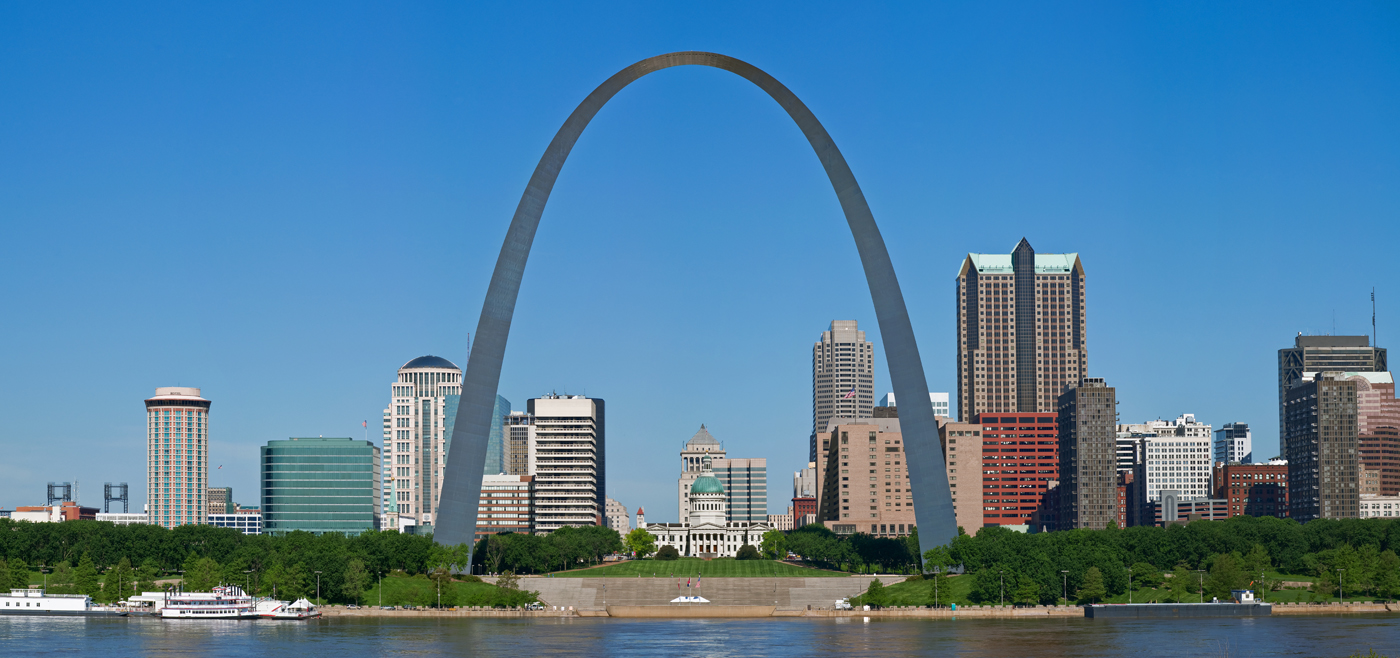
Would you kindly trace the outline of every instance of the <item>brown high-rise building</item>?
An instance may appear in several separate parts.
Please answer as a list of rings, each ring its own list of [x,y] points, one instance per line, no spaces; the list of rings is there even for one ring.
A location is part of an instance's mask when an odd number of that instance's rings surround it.
[[[1119,520],[1119,494],[1116,475],[1116,389],[1106,386],[1102,378],[1086,378],[1082,384],[1059,395],[1058,422],[1060,467],[1058,530],[1079,528],[1102,529]]]
[[[1289,389],[1285,404],[1286,432],[1282,438],[1288,465],[1289,515],[1301,523],[1320,518],[1357,518],[1359,497],[1358,481],[1359,465],[1357,422],[1357,380],[1341,378],[1342,373],[1326,372],[1296,383]]]
[[[1286,436],[1285,404],[1292,385],[1305,378],[1305,373],[1328,372],[1387,372],[1387,350],[1371,346],[1369,336],[1305,336],[1300,333],[1295,339],[1295,347],[1279,350],[1279,437]],[[1281,442],[1281,449],[1287,448]]]
[[[874,362],[873,344],[865,339],[864,331],[859,330],[857,321],[833,321],[813,347],[813,427],[809,449],[809,462],[816,462],[824,447],[819,447],[816,435],[827,431],[829,421],[834,418],[846,419],[871,418],[874,404],[873,373]]]
[[[1058,396],[1084,378],[1087,365],[1084,270],[1077,254],[1037,254],[1024,237],[1010,254],[967,254],[955,282],[958,325],[957,338],[959,418],[970,419],[984,413],[1056,413]]]

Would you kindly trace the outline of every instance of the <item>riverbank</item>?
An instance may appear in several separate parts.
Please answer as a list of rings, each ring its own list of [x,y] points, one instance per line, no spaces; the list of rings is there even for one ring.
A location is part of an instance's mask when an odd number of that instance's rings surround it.
[[[1019,619],[1082,618],[1086,615],[1082,606],[961,606],[957,609],[901,607],[867,611],[861,610],[836,610],[828,608],[785,608],[768,606],[763,615],[749,614],[741,615],[749,617],[790,618],[837,618],[868,617],[872,619]],[[479,608],[391,610],[369,607],[350,609],[343,606],[326,606],[321,609],[325,617],[453,618],[610,617],[606,608],[567,608],[536,610]],[[1273,605],[1273,616],[1313,616],[1400,613],[1400,605],[1393,603],[1357,602],[1353,603],[1309,604],[1282,603]],[[697,616],[689,611],[697,608],[658,606],[626,606],[628,617],[679,618]]]

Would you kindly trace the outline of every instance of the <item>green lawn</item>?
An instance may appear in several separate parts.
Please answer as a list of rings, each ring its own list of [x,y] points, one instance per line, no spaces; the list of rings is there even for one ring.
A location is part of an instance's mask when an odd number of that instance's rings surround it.
[[[707,560],[696,558],[681,558],[673,561],[663,561],[651,559],[627,561],[590,569],[580,569],[554,573],[552,577],[689,577],[698,575],[712,577],[848,577],[847,573],[808,568],[772,560],[737,560],[730,558]]]
[[[438,590],[435,582],[421,576],[393,576],[382,579],[383,593],[381,598],[379,582],[375,582],[360,600],[360,604],[372,606],[399,606],[403,605],[436,606],[438,601]],[[444,607],[457,606],[508,606],[521,605],[538,599],[530,593],[506,591],[488,583],[472,582],[453,582],[443,593],[441,601]],[[522,581],[521,588],[528,591],[528,581]]]
[[[935,583],[931,580],[917,580],[915,581],[905,581],[885,588],[889,606],[919,606],[932,605],[935,601]],[[943,578],[937,584],[938,604],[945,605],[956,602],[960,606],[972,604],[967,597],[972,585],[972,576],[953,576]],[[858,597],[851,602],[857,605],[863,604]]]

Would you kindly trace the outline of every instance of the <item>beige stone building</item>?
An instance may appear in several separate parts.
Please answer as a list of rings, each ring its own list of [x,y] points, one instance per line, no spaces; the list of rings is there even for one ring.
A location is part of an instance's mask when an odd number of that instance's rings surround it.
[[[981,413],[1056,412],[1058,396],[1086,376],[1087,358],[1084,269],[1077,254],[1037,254],[1024,237],[1010,254],[967,254],[956,279],[958,406],[958,419],[971,420]]]

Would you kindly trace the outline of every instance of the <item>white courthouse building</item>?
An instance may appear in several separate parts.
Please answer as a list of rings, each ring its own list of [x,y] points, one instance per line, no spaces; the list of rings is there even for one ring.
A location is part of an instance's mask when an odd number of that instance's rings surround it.
[[[645,523],[639,509],[638,517],[639,527],[645,527],[656,539],[656,547],[673,546],[682,556],[697,557],[734,557],[743,545],[750,544],[757,548],[771,526],[765,522],[727,521],[727,498],[724,486],[715,475],[710,454],[699,456],[700,466],[698,473],[691,482],[688,494],[689,505],[688,522],[674,523]]]

